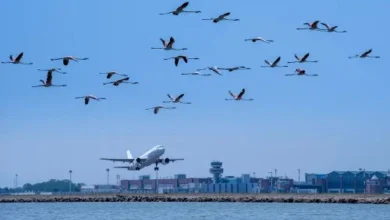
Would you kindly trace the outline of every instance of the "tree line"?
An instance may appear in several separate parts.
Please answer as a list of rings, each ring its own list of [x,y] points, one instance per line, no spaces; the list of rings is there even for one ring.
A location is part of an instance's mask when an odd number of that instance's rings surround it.
[[[22,187],[14,188],[10,188],[6,187],[4,188],[0,188],[0,193],[11,193],[31,191],[36,192],[69,192],[69,188],[70,180],[65,179],[61,180],[51,179],[51,180],[44,182],[34,184],[28,183],[24,184]],[[72,192],[80,192],[81,186],[86,184],[80,183],[75,183],[71,182],[71,188]]]

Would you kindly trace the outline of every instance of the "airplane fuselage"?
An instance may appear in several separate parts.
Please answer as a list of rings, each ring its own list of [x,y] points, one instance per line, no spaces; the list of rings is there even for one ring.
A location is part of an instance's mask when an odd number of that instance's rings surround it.
[[[155,164],[158,159],[165,153],[165,149],[164,146],[160,145],[158,145],[156,146],[145,153],[138,158],[143,159],[145,159],[145,161],[140,163],[138,163],[135,161],[132,163],[130,163],[128,170],[138,170],[153,164]]]

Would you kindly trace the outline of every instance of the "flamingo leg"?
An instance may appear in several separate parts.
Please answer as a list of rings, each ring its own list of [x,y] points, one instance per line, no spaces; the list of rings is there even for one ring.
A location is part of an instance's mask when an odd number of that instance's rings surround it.
[[[181,12],[186,13],[201,13],[201,11],[183,11],[185,10],[181,11]]]
[[[172,10],[171,12],[163,13],[159,13],[159,15],[163,15],[172,14],[173,12]]]

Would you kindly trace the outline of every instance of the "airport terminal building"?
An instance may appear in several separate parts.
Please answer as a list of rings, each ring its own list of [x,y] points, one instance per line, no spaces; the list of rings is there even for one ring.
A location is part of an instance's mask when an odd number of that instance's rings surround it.
[[[151,179],[149,175],[141,176],[136,180],[121,180],[120,185],[120,190],[124,192],[135,193],[230,193],[367,193],[371,194],[386,193],[390,193],[390,171],[367,171],[363,170],[355,171],[333,171],[327,174],[305,173],[305,181],[299,182],[287,177],[270,176],[265,178],[256,178],[248,174],[243,174],[239,177],[229,176],[222,177],[224,170],[222,167],[222,162],[217,161],[213,161],[209,171],[212,177],[200,178],[187,178],[185,174],[178,174],[170,179]]]

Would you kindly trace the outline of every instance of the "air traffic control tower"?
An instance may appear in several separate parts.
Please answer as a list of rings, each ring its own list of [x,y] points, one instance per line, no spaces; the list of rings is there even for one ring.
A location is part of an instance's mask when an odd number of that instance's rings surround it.
[[[211,165],[210,172],[213,176],[214,183],[219,183],[222,175],[224,171],[222,167],[222,162],[218,161],[214,161],[210,163],[212,164]]]

